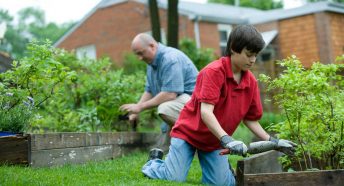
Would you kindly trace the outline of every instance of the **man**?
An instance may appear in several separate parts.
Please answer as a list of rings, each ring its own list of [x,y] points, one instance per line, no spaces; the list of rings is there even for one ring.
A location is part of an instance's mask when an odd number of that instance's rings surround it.
[[[227,156],[223,156],[228,153],[242,155],[246,155],[247,147],[243,142],[235,140],[231,137],[241,121],[257,136],[263,140],[269,140],[275,143],[279,150],[286,148],[293,150],[293,143],[286,140],[280,140],[270,137],[260,125],[258,121],[261,117],[263,112],[257,82],[254,76],[249,70],[255,62],[257,54],[262,50],[265,44],[261,35],[253,26],[247,25],[242,25],[233,29],[227,43],[227,55],[207,65],[198,75],[194,92],[191,99],[185,106],[181,112],[179,117],[171,132],[172,139],[169,152],[165,160],[161,159],[163,154],[157,149],[152,149],[150,153],[150,160],[143,166],[142,171],[147,177],[154,179],[161,179],[179,181],[185,181],[193,158],[196,151],[202,168],[202,183],[209,185],[235,185],[235,179],[231,171]]]
[[[135,103],[125,104],[120,107],[121,110],[129,113],[129,121],[134,123],[138,118],[138,114],[144,110],[149,109],[154,107],[158,107],[158,114],[171,128],[179,116],[180,111],[184,106],[186,102],[190,100],[192,92],[193,92],[198,71],[197,69],[190,59],[182,52],[174,48],[164,46],[164,45],[155,41],[153,37],[147,34],[142,33],[139,34],[133,39],[131,47],[133,52],[142,60],[147,64],[147,76],[145,90],[140,99],[139,102]],[[169,138],[166,142],[169,143]],[[167,134],[169,137],[169,132]]]

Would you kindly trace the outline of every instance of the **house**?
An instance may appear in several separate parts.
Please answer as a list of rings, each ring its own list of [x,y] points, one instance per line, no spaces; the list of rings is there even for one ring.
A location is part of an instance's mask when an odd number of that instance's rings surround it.
[[[125,54],[130,51],[131,42],[134,36],[141,32],[148,32],[151,30],[149,12],[146,1],[140,0],[103,0],[92,10],[76,25],[56,42],[54,46],[70,50],[74,50],[79,57],[85,54],[89,57],[93,58],[105,56],[109,56],[115,63],[120,65]],[[179,38],[189,37],[195,40],[198,47],[209,48],[214,48],[216,53],[220,56],[221,50],[225,49],[227,37],[233,25],[239,24],[243,24],[247,22],[247,15],[259,15],[264,12],[251,8],[245,8],[222,5],[223,4],[203,4],[179,1]],[[161,24],[162,40],[166,40],[167,22],[167,6],[166,1],[159,1],[159,11]]]
[[[277,59],[281,59],[294,54],[299,57],[306,67],[309,67],[313,61],[320,61],[326,63],[330,63],[334,61],[335,57],[344,53],[344,33],[341,28],[344,24],[344,4],[329,2],[310,3],[298,8],[290,9],[279,9],[267,11],[258,10],[253,8],[246,8],[212,3],[204,4],[180,1],[179,6],[180,19],[179,20],[179,38],[189,37],[195,40],[198,47],[215,49],[215,54],[220,55],[225,48],[228,35],[234,26],[240,24],[253,24],[262,32],[267,43],[272,42],[260,59],[266,61]],[[74,50],[79,57],[86,55],[91,58],[96,58],[105,56],[109,56],[116,64],[121,65],[124,55],[130,51],[130,46],[132,38],[138,33],[143,32],[150,32],[150,22],[149,13],[146,0],[103,0],[95,7],[76,25],[58,40],[55,44],[56,47]],[[166,38],[167,14],[167,2],[163,0],[159,3],[163,42]]]

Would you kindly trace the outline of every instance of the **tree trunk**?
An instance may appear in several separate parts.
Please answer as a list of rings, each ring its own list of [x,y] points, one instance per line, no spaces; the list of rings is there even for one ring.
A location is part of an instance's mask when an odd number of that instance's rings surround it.
[[[150,15],[151,25],[152,35],[154,39],[158,42],[161,42],[160,24],[159,14],[159,10],[157,4],[157,0],[149,0],[149,7]]]
[[[178,13],[178,0],[168,0],[168,34],[167,32],[168,38],[167,45],[176,48],[178,48],[178,33],[179,28],[178,27],[179,23],[178,22],[179,18]]]

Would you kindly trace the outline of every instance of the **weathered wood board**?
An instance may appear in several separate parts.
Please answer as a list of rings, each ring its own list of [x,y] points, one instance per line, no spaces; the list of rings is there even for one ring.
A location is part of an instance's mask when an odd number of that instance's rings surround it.
[[[11,136],[7,137],[0,137],[0,163],[11,164],[26,164],[28,163],[29,151],[29,136]]]
[[[17,163],[28,164],[34,167],[39,167],[82,163],[92,161],[106,160],[127,155],[136,151],[143,150],[148,152],[151,145],[155,144],[159,133],[116,132],[112,133],[59,133],[37,134],[28,134],[25,138],[15,137],[9,138],[11,137],[0,138],[0,163],[19,164]]]
[[[238,161],[237,168],[237,185],[240,186],[304,186],[302,185],[311,186],[342,186],[344,182],[344,169],[336,170],[306,171],[286,172],[282,172],[282,167],[278,161],[278,157],[282,155],[282,154],[276,151],[270,151],[258,154],[250,157],[243,160]]]

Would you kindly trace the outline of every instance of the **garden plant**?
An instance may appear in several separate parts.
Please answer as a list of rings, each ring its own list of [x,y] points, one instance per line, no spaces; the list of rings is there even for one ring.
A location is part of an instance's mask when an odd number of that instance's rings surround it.
[[[290,139],[298,144],[298,148],[294,157],[286,157],[282,158],[282,162],[287,167],[297,162],[297,169],[303,170],[318,169],[344,169],[344,135],[343,131],[344,119],[344,84],[343,75],[344,65],[339,63],[329,64],[314,63],[309,69],[305,69],[296,57],[292,56],[278,63],[285,70],[275,79],[270,79],[270,77],[264,75],[260,75],[260,80],[268,84],[268,91],[277,91],[274,98],[285,116],[285,120],[272,126],[272,129],[282,138]]]

